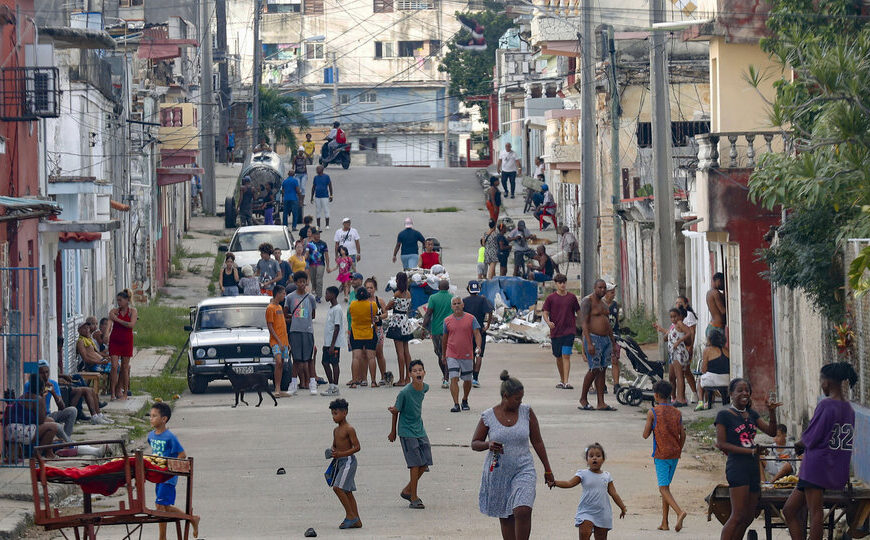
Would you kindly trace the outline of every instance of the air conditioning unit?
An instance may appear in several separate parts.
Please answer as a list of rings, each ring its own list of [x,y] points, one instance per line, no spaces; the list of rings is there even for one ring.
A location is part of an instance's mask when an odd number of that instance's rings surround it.
[[[58,69],[54,67],[20,67],[18,68],[3,68],[0,72],[0,120],[9,121],[30,121],[38,118],[59,117],[59,92],[57,88],[58,74]]]

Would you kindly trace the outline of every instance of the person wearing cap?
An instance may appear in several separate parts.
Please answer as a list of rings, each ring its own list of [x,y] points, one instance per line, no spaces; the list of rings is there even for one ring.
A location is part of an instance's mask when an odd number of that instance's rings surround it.
[[[239,200],[238,213],[240,224],[240,226],[246,226],[253,225],[253,213],[254,191],[251,182],[250,176],[245,176],[242,180],[239,193]]]
[[[61,396],[61,390],[57,381],[49,378],[50,368],[48,361],[41,358],[38,362],[38,375],[44,389],[43,393],[40,397],[44,399],[46,418],[61,425],[62,429],[58,430],[57,436],[65,442],[72,442],[71,437],[76,420],[78,416],[78,410],[74,407],[67,407]],[[30,393],[31,388],[30,381],[27,381],[24,386],[24,393]],[[51,412],[51,407],[52,397],[57,407],[57,411]]]
[[[472,386],[476,388],[480,387],[478,380],[482,361],[485,353],[486,339],[486,334],[490,326],[492,314],[494,310],[494,307],[487,297],[481,295],[481,286],[479,281],[473,280],[468,282],[467,289],[469,295],[463,299],[463,308],[465,312],[470,314],[475,317],[481,329],[480,353],[475,359],[473,370]]]
[[[567,290],[567,277],[562,274],[556,274],[553,279],[556,286],[556,291],[547,297],[542,308],[543,320],[549,326],[552,352],[555,359],[560,379],[555,388],[562,389],[574,389],[568,382],[570,371],[570,362],[576,331],[576,320],[577,314],[580,310],[580,304],[576,296]]]
[[[292,230],[295,230],[300,220],[301,210],[299,201],[302,196],[302,192],[300,188],[299,180],[293,175],[289,175],[282,181],[283,201],[283,212],[282,223],[286,228],[288,225],[288,220],[292,214],[291,224]]]
[[[426,240],[420,232],[413,228],[413,222],[410,217],[406,217],[404,221],[404,229],[398,234],[391,262],[395,263],[397,254],[401,248],[401,258],[403,269],[407,270],[418,267],[419,251],[418,244],[425,244]]]
[[[543,198],[541,203],[537,207],[534,213],[535,218],[540,221],[543,216],[551,216],[555,215],[556,204],[552,194],[549,190],[546,183],[541,186]],[[548,222],[543,222],[543,228],[546,229],[551,224]]]
[[[300,206],[304,205],[305,189],[308,175],[307,172],[308,159],[306,155],[305,148],[302,146],[298,146],[297,153],[293,160],[294,171],[294,175],[298,180],[301,193],[299,201]]]
[[[345,217],[342,221],[342,228],[336,231],[334,237],[336,256],[338,256],[338,248],[343,245],[347,250],[350,257],[356,262],[361,261],[360,236],[356,229],[351,227],[351,217]]]

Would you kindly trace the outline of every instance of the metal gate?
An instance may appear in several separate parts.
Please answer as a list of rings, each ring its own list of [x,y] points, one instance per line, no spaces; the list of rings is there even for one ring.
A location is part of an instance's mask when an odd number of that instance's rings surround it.
[[[24,383],[23,366],[25,362],[36,362],[40,356],[40,290],[39,269],[35,267],[0,267],[0,333],[0,367],[0,386],[4,391],[11,390],[18,396],[22,393]]]
[[[62,315],[63,319],[62,327],[63,347],[63,373],[76,373],[76,344],[78,336],[78,325],[85,320],[85,316],[82,312],[82,300],[81,289],[82,285],[81,272],[82,265],[81,250],[61,250],[62,259],[63,285],[62,299],[63,309]]]

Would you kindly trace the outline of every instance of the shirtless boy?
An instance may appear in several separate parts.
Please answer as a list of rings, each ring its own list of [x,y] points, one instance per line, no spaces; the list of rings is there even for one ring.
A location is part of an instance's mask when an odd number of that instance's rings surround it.
[[[711,320],[706,329],[705,335],[709,339],[712,332],[717,331],[725,333],[726,317],[726,309],[724,289],[724,273],[718,272],[712,276],[712,284],[711,288],[706,294],[706,302],[711,315]]]
[[[584,378],[579,409],[584,410],[613,411],[617,409],[604,403],[605,371],[611,364],[616,351],[615,342],[608,316],[608,307],[602,300],[606,292],[606,281],[599,279],[595,281],[593,293],[584,297],[580,304],[580,314],[583,343],[587,358],[589,370]],[[588,392],[594,381],[597,397],[597,407],[591,407],[588,402]]]
[[[354,481],[357,465],[355,454],[360,451],[360,444],[354,428],[347,422],[348,404],[345,399],[336,399],[329,404],[333,419],[337,426],[334,430],[332,447],[326,451],[326,458],[334,460],[334,470],[330,484],[340,501],[346,513],[346,517],[340,525],[339,529],[361,528],[362,524],[359,515],[356,501],[352,492],[356,490]]]

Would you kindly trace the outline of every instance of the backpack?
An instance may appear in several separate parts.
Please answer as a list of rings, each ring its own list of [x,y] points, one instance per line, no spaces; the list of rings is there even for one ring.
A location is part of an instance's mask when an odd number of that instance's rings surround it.
[[[342,129],[338,128],[336,133],[336,137],[335,139],[337,143],[341,144],[345,144],[346,142],[346,137],[344,132]]]

